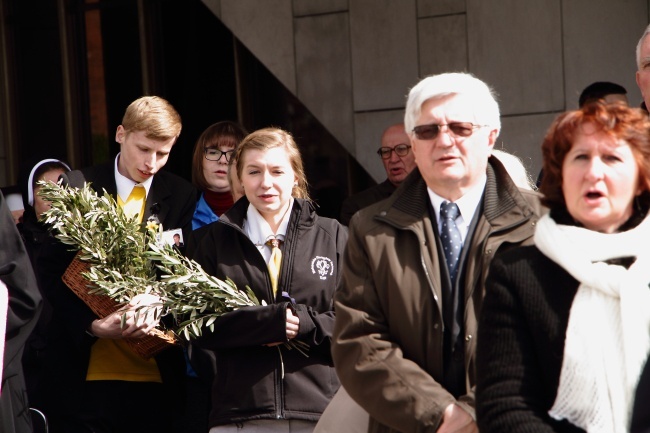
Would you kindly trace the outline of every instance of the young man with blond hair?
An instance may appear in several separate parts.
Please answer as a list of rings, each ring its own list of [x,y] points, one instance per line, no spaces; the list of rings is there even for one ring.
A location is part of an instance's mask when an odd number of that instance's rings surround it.
[[[95,431],[121,433],[150,431],[175,432],[174,424],[179,418],[178,409],[183,406],[179,400],[183,394],[184,362],[180,348],[170,348],[150,360],[141,359],[123,340],[142,338],[157,325],[157,320],[136,315],[133,310],[126,313],[126,323],[121,323],[123,311],[100,319],[55,277],[61,275],[72,258],[66,253],[48,256],[57,260],[46,271],[52,274],[53,285],[50,298],[54,311],[49,367],[54,370],[47,376],[53,396],[44,411],[52,421],[52,431],[80,432]],[[78,188],[88,181],[100,195],[105,190],[114,197],[127,214],[136,215],[142,221],[155,214],[165,230],[179,230],[189,234],[196,198],[196,191],[190,183],[175,175],[161,170],[166,163],[182,128],[180,116],[168,101],[156,96],[141,97],[129,105],[115,135],[121,151],[113,161],[62,175],[63,181]]]

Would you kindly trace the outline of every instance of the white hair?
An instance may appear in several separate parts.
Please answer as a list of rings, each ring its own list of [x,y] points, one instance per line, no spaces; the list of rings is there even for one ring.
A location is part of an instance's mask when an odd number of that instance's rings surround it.
[[[503,164],[514,183],[520,188],[530,190],[534,190],[534,184],[531,178],[528,174],[521,160],[516,156],[505,151],[497,149],[493,149],[492,154],[495,157]]]
[[[644,33],[643,34],[639,40],[636,47],[636,57],[637,67],[639,71],[641,68],[641,47],[645,38],[650,34],[650,25],[648,25],[645,29]]]
[[[475,108],[473,113],[480,124],[487,125],[497,130],[497,135],[501,128],[499,107],[493,92],[486,83],[468,73],[445,73],[427,77],[421,80],[410,90],[406,105],[404,122],[407,133],[411,134],[416,122],[420,115],[422,106],[425,102],[431,99],[443,98],[452,95],[464,96],[472,99]]]

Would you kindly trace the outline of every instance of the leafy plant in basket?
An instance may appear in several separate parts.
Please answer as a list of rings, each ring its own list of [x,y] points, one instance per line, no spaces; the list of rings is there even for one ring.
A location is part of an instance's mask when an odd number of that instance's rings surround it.
[[[240,291],[230,279],[224,281],[206,273],[198,263],[185,257],[170,245],[159,242],[162,229],[155,218],[141,225],[135,217],[129,218],[117,204],[112,196],[106,192],[100,197],[87,184],[82,188],[75,188],[49,182],[40,182],[41,188],[38,194],[52,203],[52,208],[43,215],[46,223],[52,226],[56,237],[64,243],[79,250],[78,259],[89,264],[88,270],[81,273],[90,285],[89,293],[108,297],[120,304],[126,303],[138,294],[150,294],[160,297],[160,303],[142,309],[152,308],[165,314],[173,315],[176,325],[173,330],[175,334],[188,339],[201,336],[204,326],[214,332],[214,322],[220,316],[239,307],[261,305],[249,286]],[[302,342],[293,340],[285,345],[307,355],[308,346]]]

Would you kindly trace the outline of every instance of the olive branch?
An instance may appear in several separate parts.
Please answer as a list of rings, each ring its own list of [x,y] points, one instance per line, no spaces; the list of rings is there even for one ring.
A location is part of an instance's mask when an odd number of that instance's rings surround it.
[[[201,337],[203,327],[214,332],[214,322],[222,315],[242,307],[261,305],[251,288],[247,285],[244,290],[238,289],[234,282],[228,278],[224,281],[209,274],[195,261],[187,258],[170,245],[159,241],[162,229],[155,216],[145,223],[139,223],[137,216],[129,217],[105,189],[101,197],[86,183],[83,188],[65,186],[58,183],[40,181],[38,194],[52,204],[51,209],[43,214],[44,223],[50,225],[57,238],[63,243],[79,250],[78,258],[90,265],[89,271],[81,273],[90,284],[89,293],[105,295],[121,304],[126,304],[137,295],[144,294],[154,295],[160,298],[160,302],[138,308],[137,315],[154,309],[154,314],[161,315],[172,314],[175,322],[174,333],[187,339]],[[307,357],[308,344],[294,339],[284,345],[290,349],[295,349]]]

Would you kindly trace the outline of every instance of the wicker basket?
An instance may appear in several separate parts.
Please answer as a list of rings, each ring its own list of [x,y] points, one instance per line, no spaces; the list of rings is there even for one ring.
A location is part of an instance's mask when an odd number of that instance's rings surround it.
[[[90,264],[79,259],[78,254],[66,270],[62,277],[63,282],[99,317],[103,318],[119,309],[123,306],[106,295],[94,294],[89,294],[90,284],[82,274],[90,270]],[[124,339],[132,350],[144,359],[148,359],[165,349],[174,345],[178,342],[172,332],[165,332],[158,329],[154,329],[151,334],[143,338],[137,339]]]

